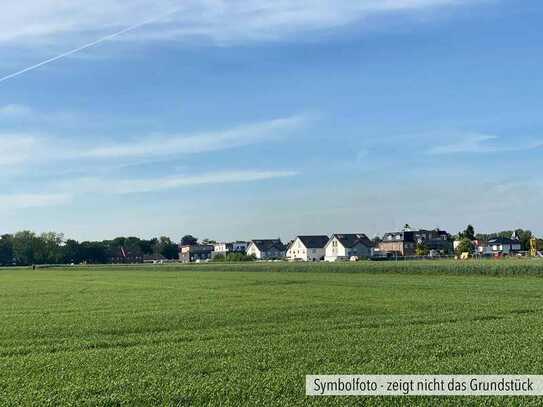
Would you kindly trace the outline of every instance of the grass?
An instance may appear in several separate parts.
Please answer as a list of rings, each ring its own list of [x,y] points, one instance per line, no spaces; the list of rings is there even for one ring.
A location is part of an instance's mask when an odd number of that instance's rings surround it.
[[[327,265],[270,263],[148,267],[100,267],[32,270],[22,269],[0,270],[0,405],[102,405],[346,405],[383,405],[435,405],[436,400],[427,398],[364,399],[356,398],[305,398],[305,374],[540,374],[543,368],[543,280],[543,262],[514,260],[502,262],[465,262],[366,263]],[[453,405],[542,404],[540,399],[452,398],[438,400]]]

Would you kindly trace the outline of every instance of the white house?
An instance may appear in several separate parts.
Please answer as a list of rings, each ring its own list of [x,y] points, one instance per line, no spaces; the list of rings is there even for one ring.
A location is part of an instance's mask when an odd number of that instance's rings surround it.
[[[254,255],[257,259],[262,260],[281,259],[285,257],[286,253],[286,248],[283,244],[280,239],[270,239],[266,240],[252,240],[249,244],[247,251],[247,255]]]
[[[214,251],[217,252],[221,253],[234,252],[246,252],[248,246],[248,242],[239,241],[229,243],[223,242],[214,244]]]
[[[319,236],[298,236],[289,247],[287,251],[287,259],[294,261],[319,261],[324,260],[325,254],[325,247],[330,237],[323,235]]]
[[[325,247],[325,260],[329,262],[348,260],[352,257],[364,258],[365,257],[370,257],[372,253],[372,246],[371,242],[365,234],[334,234],[329,240]]]
[[[488,241],[487,243],[479,243],[477,246],[477,252],[481,255],[509,255],[517,253],[521,251],[522,247],[521,242],[517,239],[513,239],[500,237]]]

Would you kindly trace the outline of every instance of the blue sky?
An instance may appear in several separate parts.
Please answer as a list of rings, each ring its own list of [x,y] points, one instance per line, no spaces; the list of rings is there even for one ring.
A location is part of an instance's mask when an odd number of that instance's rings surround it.
[[[454,233],[472,222],[482,232],[523,226],[543,235],[541,164],[543,141],[541,56],[543,5],[538,1],[486,0],[296,0],[275,2],[202,0],[179,1],[21,0],[5,5],[0,21],[0,210],[2,233],[23,229],[60,231],[79,239],[100,239],[123,235],[182,237],[186,233],[218,239],[281,237],[287,240],[297,234],[362,232],[373,235],[400,228],[405,222],[418,227],[442,227]],[[3,81],[2,78],[130,27],[127,33]]]

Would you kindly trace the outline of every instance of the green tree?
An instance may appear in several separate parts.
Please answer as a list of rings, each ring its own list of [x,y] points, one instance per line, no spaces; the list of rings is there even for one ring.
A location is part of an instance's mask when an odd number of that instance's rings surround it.
[[[141,252],[145,255],[152,255],[156,253],[155,248],[158,242],[158,238],[153,238],[149,240],[140,240],[139,244]]]
[[[80,244],[76,240],[68,239],[62,249],[62,255],[63,263],[68,264],[78,264],[82,262],[82,256]]]
[[[81,260],[88,263],[93,264],[106,264],[109,260],[109,254],[108,245],[104,242],[82,242],[80,245],[81,256]]]
[[[57,264],[62,262],[62,251],[61,247],[64,239],[64,235],[53,232],[48,232],[42,234],[34,240],[34,254],[35,258],[34,262],[41,264]]]
[[[198,240],[198,239],[191,235],[185,235],[181,240],[181,244],[182,246],[193,245],[197,244]]]
[[[12,265],[14,260],[13,245],[13,236],[9,235],[10,234],[6,234],[0,237],[0,265]]]
[[[514,233],[520,241],[521,243],[522,250],[527,251],[531,250],[530,249],[530,241],[532,237],[533,233],[529,230],[517,229]]]
[[[471,241],[475,240],[475,231],[474,227],[470,224],[469,224],[463,234],[463,237],[470,240]]]
[[[34,256],[35,242],[36,236],[33,232],[29,231],[22,231],[16,233],[13,237],[13,253],[16,264],[21,265],[29,265],[34,264]]]
[[[161,236],[157,244],[158,253],[167,259],[174,260],[179,258],[179,248],[177,244],[173,243],[169,237]]]
[[[177,244],[172,243],[167,245],[162,248],[161,255],[167,259],[172,260],[179,259],[179,248]]]
[[[467,238],[463,238],[458,246],[456,250],[456,255],[460,255],[463,253],[468,253],[472,254],[474,252],[475,248],[471,240]]]
[[[426,256],[429,254],[429,250],[427,246],[426,245],[422,243],[418,243],[416,247],[416,255],[419,256]]]

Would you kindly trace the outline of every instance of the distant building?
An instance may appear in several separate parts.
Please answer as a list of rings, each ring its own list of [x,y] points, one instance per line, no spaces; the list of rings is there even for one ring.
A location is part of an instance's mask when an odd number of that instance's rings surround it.
[[[238,241],[234,242],[226,242],[218,243],[214,244],[214,250],[212,254],[212,258],[215,258],[217,256],[225,256],[229,253],[240,253],[245,254],[247,250],[249,243],[242,241]]]
[[[519,253],[522,249],[522,245],[519,239],[512,239],[504,237],[499,237],[490,240],[487,242],[479,242],[476,247],[477,247],[477,253],[484,256],[497,255],[509,255]]]
[[[303,261],[319,261],[324,260],[325,254],[325,247],[330,237],[323,235],[319,235],[317,236],[298,236],[289,246],[287,252],[287,258],[294,261],[298,260]]]
[[[146,263],[162,263],[171,261],[173,260],[169,260],[165,257],[160,254],[153,254],[151,255],[144,255],[143,258],[143,262]]]
[[[372,252],[372,244],[368,237],[364,234],[333,234],[325,246],[325,260],[329,262],[348,260],[353,257],[364,258],[370,257]]]
[[[450,234],[439,229],[429,230],[423,230],[414,231],[408,230],[398,232],[386,233],[379,245],[379,252],[391,253],[402,256],[412,256],[416,255],[416,249],[418,244],[424,245],[429,251],[433,251],[444,254],[451,254],[453,251],[453,243]]]
[[[181,246],[180,254],[179,259],[180,257],[181,262],[186,263],[205,261],[212,259],[212,254],[214,250],[214,246],[210,245],[198,244],[193,245],[189,245]]]
[[[256,259],[262,260],[279,259],[283,259],[286,255],[286,248],[280,239],[268,239],[266,240],[252,240],[249,244],[247,250],[247,255],[254,255]]]
[[[144,257],[140,250],[130,250],[123,247],[113,248],[110,260],[110,262],[114,264],[129,264],[144,263]]]
[[[248,242],[240,241],[235,241],[237,242],[232,242],[226,243],[226,242],[214,244],[214,250],[215,252],[224,254],[230,252],[238,252],[245,253],[249,244]]]

